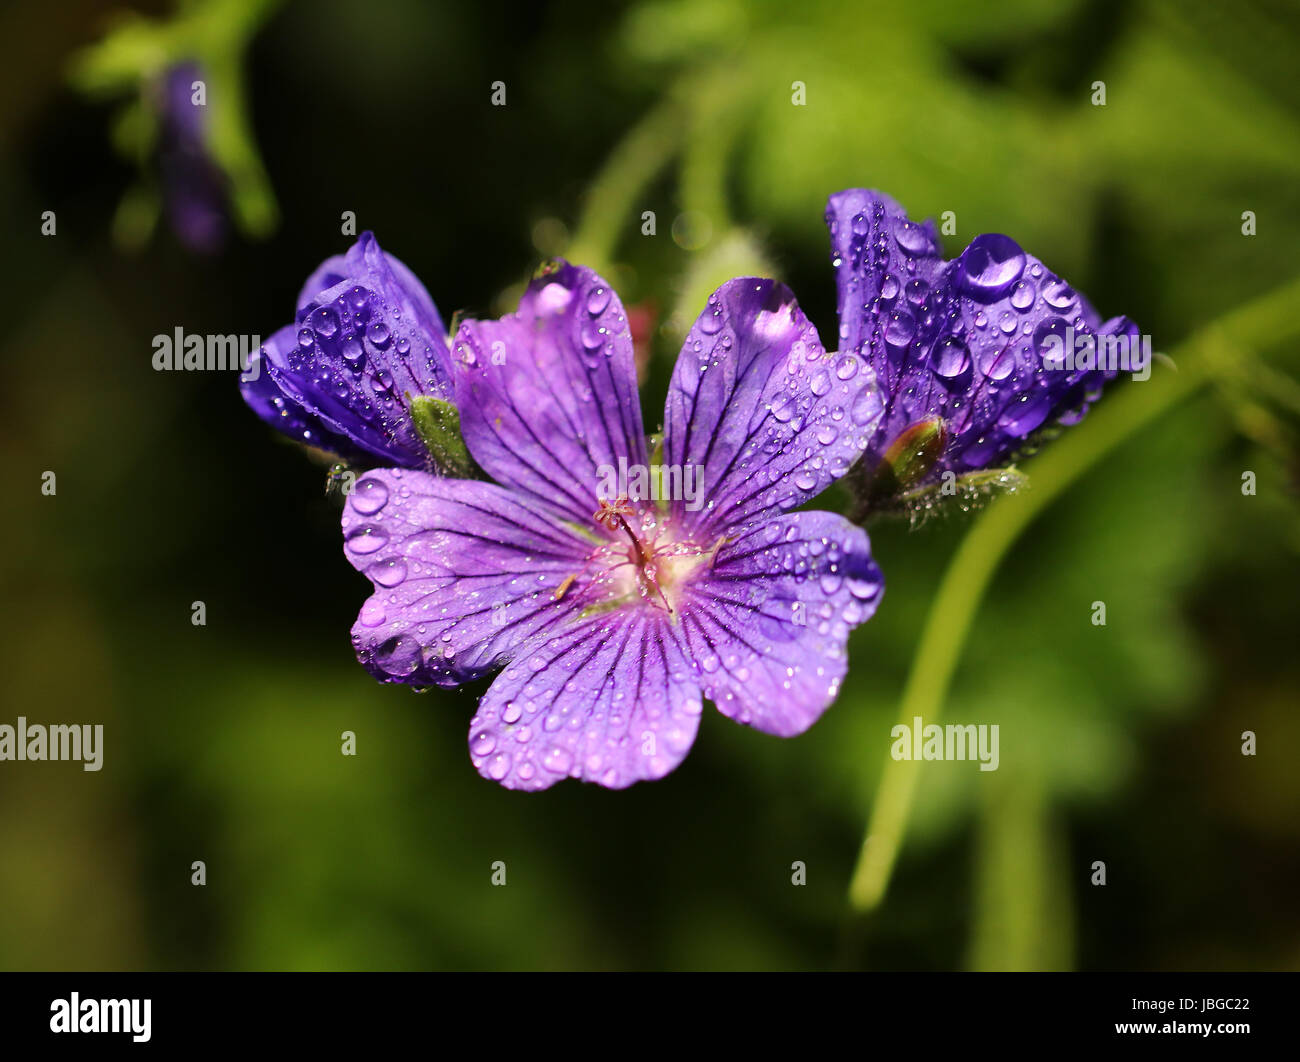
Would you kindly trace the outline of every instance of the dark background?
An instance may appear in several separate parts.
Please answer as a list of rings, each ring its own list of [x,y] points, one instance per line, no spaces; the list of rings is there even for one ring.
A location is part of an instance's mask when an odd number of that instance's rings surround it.
[[[918,2],[895,6],[726,2],[516,5],[298,0],[276,10],[252,41],[245,66],[253,136],[279,203],[280,225],[262,241],[234,233],[218,256],[189,254],[164,227],[132,252],[111,239],[113,211],[141,175],[109,142],[116,102],[84,97],[67,80],[72,56],[105,34],[110,6],[85,2],[10,4],[0,16],[7,52],[0,108],[4,401],[0,721],[104,723],[105,769],[91,774],[69,763],[0,763],[0,967],[14,969],[774,968],[1293,969],[1300,965],[1300,663],[1297,659],[1296,342],[1265,344],[1077,480],[1015,546],[980,607],[944,718],[1002,725],[1002,769],[929,764],[890,895],[857,935],[846,933],[846,890],[919,631],[941,574],[973,517],[871,527],[888,590],[876,618],[853,635],[851,672],[839,701],[806,736],[785,742],[737,727],[708,709],[693,753],[669,779],[616,793],[568,782],[538,796],[507,792],[477,776],[464,745],[479,687],[423,695],[374,684],[353,658],[347,634],[369,586],[344,560],[323,473],[244,408],[232,374],[153,372],[151,337],[167,332],[268,334],[289,320],[306,274],[352,242],[338,230],[345,209],[422,278],[445,316],[504,312],[539,259],[565,249],[611,276],[627,304],[656,314],[645,407],[653,424],[682,329],[717,280],[753,271],[781,276],[833,346],[834,284],[821,217],[827,194],[856,184],[884,188],[918,217],[956,211],[952,255],[980,231],[1006,231],[1088,294],[1103,316],[1127,312],[1164,352],[1300,271],[1300,12],[1293,3]],[[608,190],[618,209],[583,221],[594,187]],[[668,106],[676,124],[662,137],[644,123]],[[508,887],[489,885],[492,861],[507,861]],[[507,82],[508,106],[488,105],[494,80]],[[644,154],[620,169],[616,149],[631,142]],[[657,211],[658,235],[641,236],[641,211]],[[1092,601],[1107,601],[1108,626],[1090,624]],[[207,886],[190,885],[191,861],[207,862]],[[57,212],[57,237],[39,235],[44,210]],[[351,729],[359,755],[341,757],[339,733]],[[1242,471],[1258,473],[1258,495],[1242,497]],[[56,497],[40,494],[42,471],[58,473]],[[1258,756],[1241,755],[1242,731],[1258,734]],[[1107,862],[1108,885],[1088,884],[1096,859]],[[791,106],[792,81],[806,83],[807,107]],[[807,886],[791,886],[793,861],[807,864]],[[207,626],[190,624],[194,600],[206,602]],[[1259,235],[1242,235],[1244,210],[1256,212]]]

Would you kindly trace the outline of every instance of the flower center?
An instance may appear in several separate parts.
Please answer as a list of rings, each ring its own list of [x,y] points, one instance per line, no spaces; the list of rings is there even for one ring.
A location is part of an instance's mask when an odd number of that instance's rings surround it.
[[[684,587],[696,572],[711,565],[725,538],[706,548],[676,535],[668,517],[652,507],[637,508],[624,496],[615,501],[601,500],[599,509],[593,513],[593,521],[613,533],[613,537],[591,554],[586,573],[577,573],[562,584],[555,596],[559,600],[576,579],[589,580],[600,600],[588,607],[588,612],[641,602],[663,610],[675,619]]]

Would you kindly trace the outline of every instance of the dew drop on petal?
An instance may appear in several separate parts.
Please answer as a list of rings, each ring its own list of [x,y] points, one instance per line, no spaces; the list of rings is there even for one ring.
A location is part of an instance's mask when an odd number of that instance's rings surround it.
[[[601,286],[593,287],[587,296],[586,305],[587,312],[594,317],[598,316],[605,311],[611,300],[611,292],[607,287]]]
[[[966,290],[975,297],[987,301],[1001,296],[1023,276],[1027,258],[1017,243],[1009,237],[999,234],[983,234],[975,238],[957,260],[958,274]]]
[[[373,478],[365,478],[357,485],[351,497],[352,508],[357,512],[363,515],[371,515],[379,511],[389,501],[389,491],[381,480]]]

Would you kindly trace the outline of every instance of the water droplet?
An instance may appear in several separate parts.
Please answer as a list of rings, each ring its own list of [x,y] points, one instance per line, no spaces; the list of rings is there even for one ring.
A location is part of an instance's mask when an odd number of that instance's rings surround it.
[[[371,525],[367,525],[351,531],[347,537],[348,548],[354,553],[365,555],[376,552],[384,546],[388,540],[387,534],[379,528]]]
[[[567,774],[572,767],[572,758],[569,752],[560,746],[549,750],[543,759],[542,764],[549,771],[559,774]]]
[[[1003,380],[1011,374],[1015,366],[1015,356],[1009,347],[1000,347],[995,345],[981,346],[975,356],[975,363],[980,372],[992,380]]]
[[[364,478],[356,487],[351,498],[352,508],[358,513],[364,515],[371,515],[379,511],[389,501],[389,491],[381,480],[373,478]]]
[[[334,311],[328,308],[321,308],[316,312],[313,325],[317,333],[326,338],[332,338],[338,331],[338,321]]]
[[[1036,289],[1032,281],[1022,280],[1015,285],[1010,296],[1010,303],[1016,309],[1022,311],[1029,309],[1034,303],[1036,296]]]
[[[588,353],[596,353],[604,346],[608,337],[608,330],[601,326],[596,321],[589,321],[584,323],[580,331],[583,345]]]
[[[895,239],[902,250],[912,256],[919,256],[928,254],[931,250],[931,244],[929,236],[923,227],[906,219],[897,219],[894,228]]]
[[[958,274],[965,290],[977,300],[987,302],[1002,296],[1021,278],[1025,268],[1026,256],[1017,243],[1008,237],[1000,234],[983,234],[975,238],[957,260]]]
[[[962,340],[954,336],[947,336],[936,345],[931,355],[935,372],[944,377],[950,379],[958,376],[965,372],[970,363],[969,349]]]
[[[847,580],[847,584],[851,594],[855,597],[861,599],[868,599],[875,595],[877,591],[877,585],[869,580],[850,576]]]
[[[385,671],[395,675],[410,674],[419,666],[420,648],[415,639],[405,635],[400,635],[387,641],[376,650],[375,657]]]
[[[397,586],[407,577],[407,567],[405,562],[399,559],[390,559],[372,566],[367,573],[376,584],[390,589]]]
[[[1023,437],[1040,426],[1046,418],[1052,404],[1049,396],[1044,394],[1033,396],[1027,394],[1010,404],[999,419],[998,427],[1010,434]]]
[[[873,386],[863,387],[854,398],[850,410],[850,416],[854,423],[860,426],[865,426],[874,422],[879,416],[883,408],[877,389]]]
[[[797,403],[795,397],[789,393],[783,393],[771,402],[771,414],[778,422],[785,423],[793,417],[797,409]]]
[[[597,286],[592,288],[587,297],[586,306],[588,313],[595,318],[605,311],[611,300],[611,293],[609,289],[603,286]]]
[[[1063,281],[1057,280],[1045,287],[1043,294],[1044,300],[1055,309],[1064,310],[1071,308],[1077,299],[1077,295],[1073,288]]]
[[[904,347],[911,341],[916,329],[915,319],[908,313],[900,311],[891,315],[885,333],[886,343],[896,347]]]

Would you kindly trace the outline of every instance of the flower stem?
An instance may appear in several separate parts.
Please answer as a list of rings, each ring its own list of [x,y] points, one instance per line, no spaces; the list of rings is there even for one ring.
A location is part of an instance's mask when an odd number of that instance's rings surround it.
[[[1300,299],[1299,277],[1202,328],[1176,349],[1177,372],[1163,372],[1142,383],[1133,382],[1092,410],[1083,424],[1068,432],[1032,464],[1031,490],[993,500],[958,547],[931,606],[901,701],[898,720],[908,727],[917,715],[931,723],[937,719],[979,603],[1001,561],[1025,529],[1059,495],[1125,441],[1199,389],[1208,379],[1215,350],[1225,347],[1259,348],[1300,335],[1300,316],[1294,310]],[[883,901],[905,832],[922,763],[887,758],[849,891],[850,907],[859,912],[869,911]]]
[[[620,236],[633,221],[639,224],[640,212],[634,209],[636,196],[650,183],[680,148],[687,125],[687,112],[678,92],[670,92],[669,96],[642,118],[616,147],[590,186],[573,241],[565,254],[570,260],[590,267],[603,274],[607,272]]]

